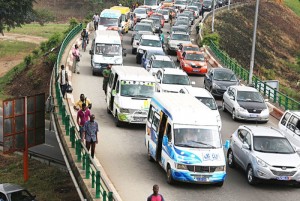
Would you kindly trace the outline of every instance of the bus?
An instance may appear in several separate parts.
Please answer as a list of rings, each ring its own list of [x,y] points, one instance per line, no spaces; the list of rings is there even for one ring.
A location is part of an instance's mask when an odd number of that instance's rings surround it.
[[[108,27],[118,27],[121,31],[121,12],[117,10],[104,9],[101,13],[100,16],[100,20],[98,28],[98,30],[107,30]]]

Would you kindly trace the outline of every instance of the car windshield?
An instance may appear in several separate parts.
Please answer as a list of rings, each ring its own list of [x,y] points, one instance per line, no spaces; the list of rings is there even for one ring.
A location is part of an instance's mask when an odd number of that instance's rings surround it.
[[[118,26],[118,19],[116,18],[110,18],[100,17],[100,21],[99,24],[105,26]]]
[[[152,30],[151,25],[147,24],[137,24],[134,29],[134,31],[148,31],[152,32]]]
[[[250,102],[258,102],[263,103],[264,101],[264,100],[260,93],[259,92],[251,91],[237,91],[237,101]]]
[[[213,78],[214,80],[223,81],[229,81],[236,82],[237,80],[237,79],[234,73],[229,71],[215,71],[214,74]]]
[[[190,85],[190,81],[188,76],[186,75],[177,75],[169,74],[165,74],[162,81],[163,84],[167,84],[182,85]]]
[[[152,68],[176,68],[176,67],[173,61],[166,61],[158,60],[154,60],[152,66]]]
[[[144,5],[153,6],[153,5],[157,5],[157,0],[144,0]]]
[[[142,8],[138,8],[140,9],[136,9],[135,8],[134,13],[139,14],[146,14],[146,9]]]
[[[140,39],[142,35],[152,35],[152,32],[141,32],[143,33],[138,32],[134,37],[135,40],[139,40]]]
[[[221,142],[220,135],[217,129],[203,128],[199,127],[193,128],[189,128],[189,126],[186,126],[186,128],[178,128],[174,127],[174,140],[175,146],[185,147],[200,148],[210,148],[208,149],[216,148],[220,148],[221,146]]]
[[[286,138],[277,137],[261,136],[254,136],[253,139],[254,146],[254,150],[260,152],[273,153],[286,154],[290,154],[295,153],[294,149]]]
[[[191,54],[186,54],[185,58],[186,60],[199,61],[205,61],[204,55],[203,54],[199,54],[189,53]]]
[[[112,56],[117,56],[121,55],[121,51],[122,49],[120,45],[116,44],[107,44],[97,43],[96,45],[96,49],[95,54],[99,55]]]
[[[11,201],[31,201],[35,198],[26,190],[22,190],[20,191],[13,192],[9,194],[8,193],[8,197],[12,198],[11,199]]]
[[[218,110],[217,105],[214,99],[209,97],[196,97],[197,99],[212,110],[217,110],[217,108]]]
[[[171,40],[172,39],[173,40],[188,41],[190,40],[189,35],[179,34],[172,34]]]
[[[167,10],[159,10],[158,13],[160,13],[164,15],[168,15],[169,13],[169,11]]]
[[[147,52],[147,54],[146,59],[150,59],[152,55],[164,55],[166,54],[162,51],[158,51],[156,52],[150,51],[152,52]]]
[[[160,40],[154,40],[146,39],[142,39],[140,45],[143,46],[157,47],[161,47],[162,45]]]
[[[148,82],[150,83],[145,82],[131,81],[123,81],[125,80],[121,81],[121,96],[132,97],[141,97],[150,98],[153,96],[155,88],[154,87],[154,83]]]
[[[186,32],[187,31],[186,28],[182,27],[172,27],[171,33],[172,32]]]
[[[212,3],[212,1],[205,1],[204,0],[203,5],[208,6],[210,6]]]
[[[183,51],[199,51],[199,47],[197,46],[184,46],[183,49]]]
[[[188,9],[190,9],[194,11],[198,11],[198,8],[196,7],[188,7]]]
[[[180,21],[176,21],[174,25],[174,26],[187,25],[189,24],[189,22],[185,20],[178,20]],[[184,32],[187,32],[188,31],[186,28]]]
[[[186,1],[175,1],[175,4],[184,5],[186,4]]]
[[[160,24],[160,19],[158,18],[151,18],[150,17],[151,21],[152,19],[155,25]]]

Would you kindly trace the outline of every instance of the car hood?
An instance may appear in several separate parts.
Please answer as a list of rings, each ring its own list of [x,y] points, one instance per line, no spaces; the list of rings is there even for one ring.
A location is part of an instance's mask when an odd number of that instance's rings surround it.
[[[174,45],[185,44],[189,44],[192,42],[190,41],[186,41],[174,40],[170,40],[169,43],[170,45]]]
[[[146,18],[147,16],[147,14],[140,14],[136,13],[136,17],[139,18]]]
[[[190,65],[202,66],[206,66],[208,64],[204,61],[199,61],[187,60],[183,60],[184,62]]]
[[[147,50],[159,50],[157,51],[162,50],[162,47],[158,47],[144,46],[139,46],[138,49]]]
[[[94,55],[93,60],[96,63],[114,64],[122,64],[123,62],[122,56],[114,56],[108,57],[101,55]]]
[[[266,109],[267,107],[265,103],[254,102],[242,101],[237,101],[239,105],[245,109]]]
[[[130,97],[120,96],[119,101],[119,106],[122,108],[124,108],[138,110],[145,110],[147,113],[147,111],[149,108],[151,98],[141,97]]]
[[[221,89],[224,89],[225,90],[230,86],[238,85],[238,81],[233,82],[227,81],[225,81],[213,80],[214,83],[221,87]]]
[[[297,153],[289,154],[268,153],[258,152],[256,151],[255,154],[256,156],[267,163],[272,166],[285,166],[296,167],[300,165],[300,158],[298,154]]]
[[[161,91],[162,90],[163,90],[173,93],[179,93],[179,92],[182,88],[186,86],[191,86],[189,85],[184,85],[168,84],[160,84]]]

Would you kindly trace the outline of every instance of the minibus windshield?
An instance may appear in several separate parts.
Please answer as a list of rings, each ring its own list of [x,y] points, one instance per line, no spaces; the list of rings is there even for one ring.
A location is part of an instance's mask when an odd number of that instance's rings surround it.
[[[109,44],[97,43],[96,45],[96,49],[95,53],[98,55],[109,56],[120,56],[121,54],[121,46],[118,44]]]
[[[208,149],[215,148],[219,148],[221,147],[221,143],[219,131],[217,129],[201,127],[191,127],[187,126],[185,127],[180,127],[174,128],[174,138],[175,146],[185,147],[202,148],[210,148]]]
[[[154,92],[154,83],[149,82],[129,81],[121,81],[121,96],[132,97],[137,97],[150,98],[153,96]]]

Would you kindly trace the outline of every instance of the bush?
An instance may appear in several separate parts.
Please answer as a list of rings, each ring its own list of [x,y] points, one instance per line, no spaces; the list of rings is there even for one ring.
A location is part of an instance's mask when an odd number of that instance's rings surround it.
[[[25,66],[28,67],[31,63],[32,65],[32,59],[33,61],[32,55],[29,55],[25,57],[24,60]]]
[[[55,21],[56,18],[55,17],[53,13],[52,13],[47,9],[38,9],[34,10],[35,17],[34,21],[38,22],[41,26],[42,26],[47,22]]]
[[[219,34],[215,32],[215,33],[208,34],[204,36],[202,41],[200,42],[201,46],[206,45],[210,45],[210,41],[214,42],[214,45],[215,43],[218,47],[220,39],[220,38]]]
[[[44,53],[49,51],[53,48],[57,47],[62,41],[62,35],[60,33],[56,33],[54,34],[50,37],[48,41],[44,42],[41,43],[40,48]]]
[[[71,18],[69,21],[69,28],[63,33],[66,35],[75,27],[80,23],[74,18]]]
[[[48,55],[45,60],[46,63],[47,61],[47,65],[52,66],[53,66],[57,59],[57,53],[53,52],[49,54]]]

